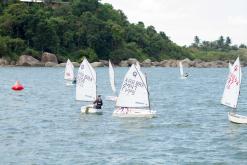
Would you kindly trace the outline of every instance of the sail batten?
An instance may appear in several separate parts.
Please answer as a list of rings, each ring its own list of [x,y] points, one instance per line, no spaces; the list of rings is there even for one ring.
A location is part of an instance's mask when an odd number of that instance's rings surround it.
[[[148,93],[145,75],[133,64],[130,68],[128,72],[126,74],[120,90],[119,96],[116,103],[116,106],[123,107],[131,107],[135,108],[144,107],[149,107],[149,102]]]
[[[116,93],[115,83],[115,79],[114,70],[112,65],[109,59],[109,73],[110,83],[113,93]]]
[[[66,65],[64,77],[65,80],[68,80],[73,81],[74,79],[74,67],[71,61],[68,59]]]
[[[237,104],[240,90],[241,80],[242,75],[241,70],[240,62],[239,57],[238,57],[232,66],[230,70],[223,94],[221,101],[221,104],[225,105],[232,108],[237,108]]]
[[[88,59],[84,58],[83,62],[82,62],[78,71],[76,87],[76,100],[89,101],[94,101],[96,98],[96,73],[92,66],[90,64],[87,60]]]

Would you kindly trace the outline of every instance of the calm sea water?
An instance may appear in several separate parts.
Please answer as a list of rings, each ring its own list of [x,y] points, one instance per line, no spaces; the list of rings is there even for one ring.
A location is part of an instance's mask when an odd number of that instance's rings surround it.
[[[228,69],[202,69],[190,68],[185,71],[190,73],[189,79],[180,81],[178,68],[142,68],[148,75],[151,103],[152,108],[158,112],[158,117],[153,119],[123,119],[111,117],[115,103],[104,100],[104,115],[80,115],[80,107],[85,103],[75,100],[75,86],[65,86],[63,75],[64,68],[28,68],[22,67],[8,68],[0,68],[0,164],[17,164],[21,165],[38,164],[164,164],[247,164],[247,125],[238,125],[229,122],[227,118],[228,108],[220,105],[220,100],[228,73]],[[108,68],[97,68],[98,88],[98,93],[104,96],[112,95],[108,79]],[[239,113],[247,115],[247,81],[244,75],[242,82],[241,95],[239,101]],[[128,68],[116,68],[116,85],[119,91],[122,80]],[[10,88],[19,79],[26,89],[21,92],[14,92]],[[245,76],[247,71],[244,67],[243,73]]]

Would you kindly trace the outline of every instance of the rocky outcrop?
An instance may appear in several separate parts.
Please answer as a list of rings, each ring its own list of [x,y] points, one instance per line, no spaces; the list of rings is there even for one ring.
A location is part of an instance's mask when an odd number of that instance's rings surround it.
[[[21,55],[16,63],[17,66],[44,66],[44,64],[43,64],[38,60],[31,56],[27,55]],[[14,63],[13,60],[12,63]]]
[[[61,64],[57,64],[56,67],[65,67],[66,65],[66,63],[59,63]]]
[[[141,64],[141,66],[146,67],[151,67],[152,65],[152,61],[149,59],[144,60]]]
[[[4,58],[0,58],[0,65],[9,65],[9,61],[8,60]]]
[[[91,63],[92,67],[104,67],[104,63],[102,62],[95,62]]]
[[[129,66],[128,61],[121,61],[119,64],[120,67],[128,67]]]
[[[75,66],[73,67],[79,67],[81,65],[77,62],[73,62],[71,63]]]
[[[131,66],[133,64],[137,64],[135,63],[139,61],[138,60],[134,58],[130,58],[127,60],[128,66]]]
[[[57,64],[58,63],[50,62],[46,62],[45,65],[45,67],[55,67]]]
[[[104,65],[105,66],[109,66],[109,62],[106,60],[99,60],[100,63],[101,61]]]
[[[58,61],[56,55],[51,53],[45,52],[42,54],[41,62],[45,63],[50,62],[58,64]]]

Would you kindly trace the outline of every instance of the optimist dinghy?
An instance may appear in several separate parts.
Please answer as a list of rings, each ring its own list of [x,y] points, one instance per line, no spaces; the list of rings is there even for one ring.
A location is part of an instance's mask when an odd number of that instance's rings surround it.
[[[90,64],[86,58],[84,58],[83,62],[82,62],[78,71],[76,87],[76,100],[80,100],[86,102],[92,102],[96,100],[96,73],[94,69]],[[94,105],[90,104],[89,105],[83,106],[81,108],[81,113],[91,114],[89,113],[96,114],[101,114],[103,113],[102,109],[98,109],[94,108]]]
[[[129,70],[126,74],[124,78],[120,92],[116,103],[116,107],[113,113],[113,116],[120,117],[142,117],[151,118],[156,117],[156,111],[150,109],[149,93],[147,83],[145,75],[141,72],[141,70],[137,68],[135,64],[132,64],[132,65]]]

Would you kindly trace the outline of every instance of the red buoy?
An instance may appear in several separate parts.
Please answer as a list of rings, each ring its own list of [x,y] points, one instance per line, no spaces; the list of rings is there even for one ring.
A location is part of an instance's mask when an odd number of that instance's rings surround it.
[[[13,87],[12,85],[12,90],[19,91],[23,90],[25,88],[18,82],[20,81],[16,81],[15,85]]]

